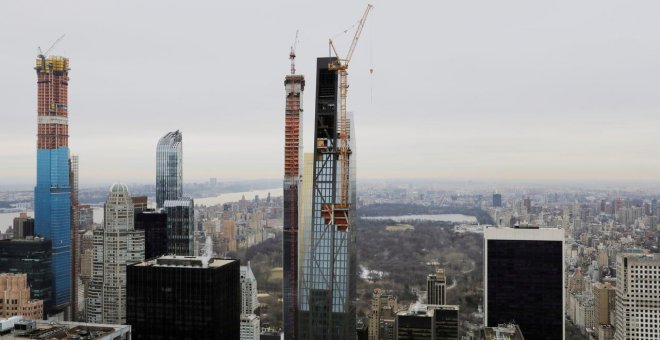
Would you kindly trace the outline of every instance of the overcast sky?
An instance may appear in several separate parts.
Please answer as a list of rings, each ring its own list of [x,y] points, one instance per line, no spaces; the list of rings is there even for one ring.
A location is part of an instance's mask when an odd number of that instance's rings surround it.
[[[521,180],[640,180],[658,182],[660,175],[660,1],[568,1],[376,1],[349,69],[349,111],[355,112],[359,178],[409,178]],[[181,129],[184,143],[184,180],[280,178],[283,165],[284,77],[289,71],[288,51],[299,28],[297,69],[308,78],[304,101],[305,149],[311,152],[315,81],[315,58],[328,55],[327,38],[336,37],[340,51],[346,52],[352,35],[341,32],[355,24],[367,6],[365,1],[57,1],[1,1],[0,6],[0,158],[0,185],[34,183],[36,148],[36,75],[33,69],[38,45],[45,49],[62,34],[67,35],[52,53],[71,58],[69,94],[70,151],[80,156],[81,186],[118,181],[154,183],[156,141],[168,131]]]

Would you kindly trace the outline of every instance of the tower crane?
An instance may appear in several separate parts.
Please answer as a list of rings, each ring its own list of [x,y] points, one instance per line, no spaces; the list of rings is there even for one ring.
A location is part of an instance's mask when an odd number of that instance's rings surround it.
[[[355,34],[345,59],[340,57],[331,38],[329,40],[329,45],[336,58],[328,65],[328,69],[337,72],[339,77],[339,106],[340,110],[339,129],[339,159],[341,172],[340,185],[340,196],[339,203],[331,204],[325,204],[322,208],[322,214],[327,224],[335,224],[340,231],[346,231],[348,227],[349,193],[349,157],[351,153],[349,142],[349,128],[347,118],[347,111],[346,104],[348,84],[348,67],[358,42],[367,18],[374,5],[369,4],[366,9],[357,26]]]
[[[38,47],[38,51],[39,51],[38,57],[42,60],[42,64],[45,68],[45,60],[48,55],[48,54],[65,36],[65,34],[64,34],[57,39],[45,52],[42,52],[42,51],[41,47]]]
[[[295,60],[296,56],[295,52],[299,39],[298,40],[298,35],[299,31],[297,30],[293,44],[291,46],[289,58],[291,62],[291,74],[294,75],[296,70],[295,69]]]

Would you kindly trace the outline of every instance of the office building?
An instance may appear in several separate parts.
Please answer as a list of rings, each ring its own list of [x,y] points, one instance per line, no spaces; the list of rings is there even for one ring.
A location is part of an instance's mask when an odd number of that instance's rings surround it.
[[[247,266],[240,266],[241,299],[241,314],[246,314],[246,315],[258,313],[256,312],[259,307],[257,296],[258,292],[257,287],[257,281],[251,269],[249,261]]]
[[[455,305],[431,305],[427,305],[427,309],[433,311],[434,325],[434,340],[454,340],[459,339],[459,306]]]
[[[182,256],[194,256],[194,203],[193,199],[189,198],[182,198],[177,200],[168,200],[164,202],[163,206],[167,215],[167,253]]]
[[[239,340],[241,320],[240,265],[239,260],[197,257],[164,256],[158,258],[132,265],[127,267],[128,285],[127,307],[128,307],[127,321],[132,327],[134,339],[161,339],[165,340],[194,339],[198,340],[213,339]]]
[[[34,236],[34,219],[27,216],[27,213],[20,213],[19,217],[14,218],[13,223],[13,239],[23,239],[29,236]]]
[[[88,322],[108,324],[126,324],[126,266],[144,261],[144,231],[134,229],[134,219],[133,204],[126,185],[120,184],[114,184],[111,188],[104,207],[104,227],[93,231],[93,247],[92,276],[89,286],[85,313]]]
[[[44,314],[43,305],[43,300],[32,299],[30,289],[28,285],[27,274],[0,273],[0,318],[8,318],[14,316],[20,316],[25,319],[39,320],[43,318]]]
[[[283,276],[283,322],[285,338],[290,339],[296,339],[297,329],[298,283],[298,222],[299,216],[298,211],[299,205],[298,201],[300,172],[302,162],[301,158],[302,108],[302,99],[305,83],[304,76],[294,74],[293,62],[295,55],[292,50],[290,57],[292,61],[292,74],[286,76],[284,82],[286,95],[285,120],[284,170],[283,191]]]
[[[21,273],[27,274],[27,283],[31,290],[31,299],[43,300],[43,307],[44,315],[48,315],[52,314],[53,299],[52,251],[51,241],[39,238],[33,238],[29,237],[26,239],[0,240],[0,273],[12,273],[16,274]]]
[[[353,120],[347,117],[345,136],[339,136],[340,120],[337,109],[338,99],[338,73],[328,67],[330,63],[336,63],[335,58],[318,58],[317,61],[314,164],[312,191],[312,219],[304,222],[310,224],[309,237],[310,241],[302,251],[302,266],[299,278],[298,339],[310,340],[350,339],[356,336],[356,283],[357,273],[356,244],[356,227],[353,221],[355,213],[355,162],[354,127]],[[341,147],[347,147],[349,151],[342,159]],[[347,145],[339,145],[344,140]]]
[[[53,308],[63,310],[69,304],[71,296],[71,196],[71,190],[69,178],[68,115],[68,82],[69,62],[67,58],[40,55],[36,60],[37,86],[38,90],[37,177],[34,194],[35,224],[35,234],[52,241]]]
[[[427,277],[427,303],[435,305],[446,305],[446,286],[447,281],[444,268],[437,269],[435,274],[429,274]]]
[[[374,289],[369,316],[368,331],[367,330],[369,340],[396,340],[395,327],[396,315],[398,311],[398,305],[396,296],[385,294],[382,293],[381,289],[378,288]]]
[[[660,258],[660,254],[621,253],[616,256],[616,268],[615,329],[614,339],[618,340],[633,339],[639,340],[656,339],[660,336],[660,312]]]
[[[434,325],[433,318],[433,311],[429,312],[424,305],[418,304],[411,307],[411,310],[399,312],[397,315],[395,326],[396,338],[398,340],[433,340],[433,329]]]
[[[498,193],[494,193],[492,197],[492,206],[495,207],[502,207],[502,195]]]
[[[493,327],[515,320],[528,339],[564,339],[564,309],[565,305],[563,243],[564,245],[564,230],[556,228],[507,228],[489,227],[484,230],[485,308],[485,327]]]
[[[157,212],[151,209],[144,209],[141,211],[135,213],[135,229],[144,231],[145,241],[145,259],[150,259],[164,255],[168,253],[167,247],[168,243],[167,232],[167,214],[163,212]]]
[[[166,134],[158,141],[156,158],[157,162],[156,167],[157,172],[156,177],[156,198],[157,208],[162,208],[166,200],[176,200],[182,197],[182,134],[178,130]]]

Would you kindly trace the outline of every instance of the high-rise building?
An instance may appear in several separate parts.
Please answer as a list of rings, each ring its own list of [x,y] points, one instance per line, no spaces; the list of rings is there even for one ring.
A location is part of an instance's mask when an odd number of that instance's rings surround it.
[[[36,61],[36,69],[38,80],[38,105],[37,178],[34,196],[35,220],[35,235],[52,240],[53,308],[62,310],[69,304],[71,296],[71,213],[70,209],[71,199],[71,190],[69,178],[68,117],[68,82],[69,62],[67,58],[51,56],[47,57],[39,56]]]
[[[185,197],[175,200],[166,200],[163,205],[167,216],[167,250],[168,254],[184,256],[194,256],[194,203],[193,199]]]
[[[395,326],[396,338],[398,340],[434,340],[434,334],[433,330],[434,326],[433,310],[428,310],[425,305],[418,304],[410,307],[412,308],[408,311],[402,311],[397,314]]]
[[[194,339],[198,340],[213,339],[239,340],[241,320],[240,265],[238,260],[198,257],[163,256],[158,258],[132,265],[127,267],[128,286],[127,309],[127,323],[132,326],[133,339],[161,339],[165,340]]]
[[[531,203],[531,199],[529,198],[524,198],[523,203],[524,206],[526,210],[524,210],[528,213],[532,212],[531,211],[532,206]]]
[[[163,212],[157,212],[153,210],[146,209],[135,213],[135,229],[144,231],[145,239],[145,259],[150,259],[164,255],[168,253],[167,244],[168,246],[167,231],[167,214]]]
[[[434,340],[452,340],[459,339],[459,306],[455,305],[427,305],[428,310],[433,310],[434,326]]]
[[[429,274],[427,277],[427,303],[434,305],[446,305],[446,284],[447,282],[444,268],[437,269],[435,274]]]
[[[133,204],[126,185],[114,184],[111,188],[104,207],[104,228],[94,230],[93,247],[92,276],[89,286],[86,304],[86,317],[88,322],[110,324],[126,324],[126,266],[144,261],[144,231],[134,229],[134,217]]]
[[[69,161],[69,177],[71,192],[70,198],[71,218],[71,296],[70,307],[68,310],[68,320],[80,320],[79,299],[79,288],[78,275],[80,268],[80,260],[79,227],[79,157],[76,155],[71,155]]]
[[[156,159],[157,161],[156,167],[157,171],[156,178],[156,198],[157,208],[161,208],[166,200],[176,200],[182,197],[183,192],[182,187],[183,182],[182,175],[182,134],[179,130],[165,134],[158,142]]]
[[[502,195],[498,193],[494,193],[492,197],[492,206],[495,207],[502,207]]]
[[[13,223],[13,239],[23,239],[29,236],[34,236],[34,219],[27,216],[27,213],[20,213],[19,217],[14,218]]]
[[[369,314],[368,337],[369,340],[396,340],[395,325],[396,315],[398,311],[397,296],[383,294],[380,288],[374,289],[371,305],[371,310]]]
[[[260,340],[260,318],[254,314],[242,314],[240,320],[240,340]]]
[[[297,329],[298,281],[298,222],[299,218],[298,207],[299,184],[301,165],[302,104],[302,99],[305,83],[304,76],[292,74],[286,76],[284,82],[286,94],[285,121],[284,169],[283,192],[283,320],[285,339],[296,339]],[[292,53],[292,62],[296,55]]]
[[[660,287],[660,254],[621,253],[617,255],[616,262],[616,311],[614,340],[634,339],[639,340],[656,339],[660,336],[658,326],[660,322]]]
[[[93,216],[93,208],[89,205],[81,205],[80,204],[78,214],[79,212],[79,224],[80,228],[86,229],[89,230],[93,224],[94,223]]]
[[[485,305],[485,326],[490,327],[515,321],[528,339],[564,339],[564,312],[565,304],[563,247],[564,243],[564,230],[556,228],[504,228],[488,227],[484,231]]]
[[[27,274],[27,283],[31,289],[31,299],[38,299],[43,301],[43,311],[45,316],[51,314],[53,289],[52,282],[53,278],[52,271],[52,248],[51,241],[38,238],[29,238],[25,239],[0,240],[0,273],[22,273]]]
[[[257,296],[258,292],[257,287],[257,281],[251,269],[249,261],[247,266],[240,266],[241,297],[241,314],[255,314],[259,306]]]
[[[318,340],[345,339],[355,338],[356,329],[356,227],[353,220],[355,196],[355,163],[354,128],[352,119],[347,120],[349,150],[345,174],[340,159],[340,151],[339,121],[337,112],[338,96],[338,73],[328,68],[335,58],[317,58],[314,166],[312,190],[312,219],[304,222],[310,224],[309,232],[309,243],[302,251],[302,266],[299,282],[298,335],[300,339]],[[341,198],[346,198],[347,205],[343,206]]]
[[[593,283],[594,309],[594,317],[596,325],[611,325],[613,322],[615,307],[615,288],[609,283],[598,283]]]
[[[43,304],[43,300],[31,299],[30,287],[28,285],[27,274],[0,273],[0,318],[8,318],[14,316],[20,316],[26,319],[38,320],[42,319],[44,315]]]

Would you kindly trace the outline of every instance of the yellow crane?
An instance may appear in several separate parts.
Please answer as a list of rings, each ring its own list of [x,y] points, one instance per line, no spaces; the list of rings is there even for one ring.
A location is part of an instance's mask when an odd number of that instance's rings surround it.
[[[339,203],[323,207],[326,223],[334,223],[340,231],[346,231],[348,227],[349,192],[349,156],[351,152],[349,144],[349,130],[347,118],[347,110],[346,105],[348,82],[347,78],[348,74],[348,67],[367,18],[374,5],[369,4],[366,9],[357,26],[355,34],[347,54],[345,58],[341,58],[334,45],[332,39],[329,39],[329,45],[336,58],[328,66],[329,70],[333,70],[337,72],[339,77],[339,106],[340,110],[339,129],[339,159],[341,172],[340,185],[340,198]]]

